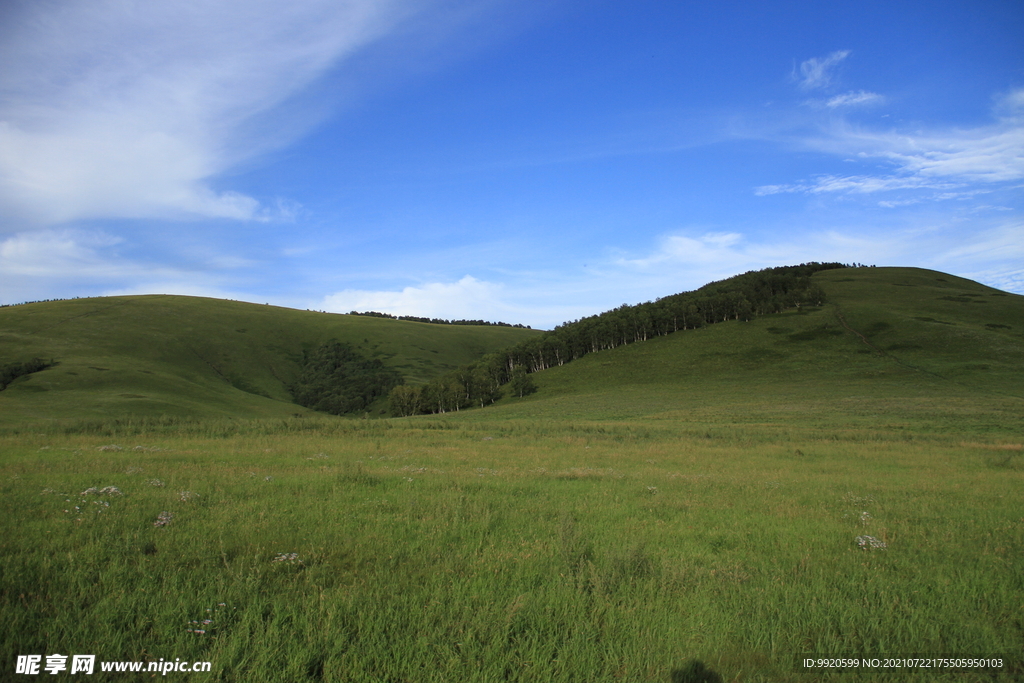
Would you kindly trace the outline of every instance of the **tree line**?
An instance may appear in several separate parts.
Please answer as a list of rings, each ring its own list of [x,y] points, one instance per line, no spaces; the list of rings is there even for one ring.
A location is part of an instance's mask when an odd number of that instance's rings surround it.
[[[395,386],[388,395],[392,415],[405,416],[423,413],[444,413],[472,406],[484,407],[495,402],[506,388],[514,395],[523,396],[535,389],[529,374],[573,361],[585,355],[678,332],[731,320],[748,321],[752,318],[806,305],[819,305],[825,302],[825,292],[810,279],[815,272],[848,267],[842,263],[811,263],[753,271],[708,284],[698,289],[631,306],[625,304],[613,310],[567,323],[501,351],[488,354],[473,363],[434,379],[421,387]]]
[[[19,306],[37,303],[54,302],[76,300],[84,297],[72,297],[70,298],[60,298],[37,300],[8,304],[0,304],[0,308],[7,307]]]
[[[495,326],[516,328],[523,329],[532,329],[529,325],[517,324],[511,324],[499,321],[495,322],[480,320],[469,320],[465,319],[453,320],[413,316],[400,316],[374,311],[366,311],[364,312],[352,311],[348,315],[366,316],[424,323],[452,325],[487,326]]]

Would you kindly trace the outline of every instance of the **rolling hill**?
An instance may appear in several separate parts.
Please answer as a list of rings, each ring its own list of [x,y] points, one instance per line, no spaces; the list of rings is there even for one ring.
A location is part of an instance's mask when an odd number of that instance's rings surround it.
[[[246,303],[194,297],[153,295],[94,298],[34,303],[0,309],[0,365],[40,358],[56,362],[45,370],[15,379],[0,395],[0,421],[9,422],[63,417],[102,418],[124,415],[157,415],[238,417],[281,417],[312,412],[293,403],[287,386],[297,378],[304,353],[331,339],[349,343],[365,357],[378,358],[414,385],[539,332],[527,329],[498,326],[440,325],[363,316],[328,314]]]
[[[842,410],[852,420],[860,413],[866,423],[908,412],[927,413],[927,405],[960,406],[963,411],[976,410],[981,400],[1015,424],[1024,425],[1024,298],[944,273],[916,268],[865,268],[825,270],[812,276],[828,295],[823,306],[792,309],[743,322],[732,320],[587,355],[573,362],[532,374],[539,391],[523,399],[505,398],[497,404],[503,418],[556,417],[563,419],[608,420],[650,417],[673,421],[699,421],[702,414],[719,422],[726,413],[739,423],[776,420],[793,410],[831,416]],[[939,429],[950,429],[955,422],[949,415],[932,416]],[[476,411],[471,419],[484,419],[484,411]]]
[[[788,410],[833,415],[841,409],[850,420],[861,414],[866,422],[907,413],[927,414],[929,405],[942,405],[944,413],[930,418],[943,429],[954,423],[949,406],[973,411],[980,401],[1018,424],[1024,403],[1024,297],[924,268],[871,268],[822,270],[812,280],[827,293],[825,304],[682,331],[587,355],[576,361],[531,374],[540,391],[523,399],[508,396],[487,409],[461,412],[458,419],[625,419],[642,416],[672,421],[730,414],[737,423],[774,419]],[[175,296],[136,296],[45,302],[0,309],[0,363],[40,358],[57,360],[53,367],[18,379],[0,394],[0,419],[7,423],[46,417],[106,417],[124,415],[279,417],[312,412],[293,403],[287,387],[296,378],[303,353],[325,340],[337,339],[401,372],[409,384],[421,384],[493,352],[542,333],[507,327],[437,325],[360,316],[326,314],[227,301]]]

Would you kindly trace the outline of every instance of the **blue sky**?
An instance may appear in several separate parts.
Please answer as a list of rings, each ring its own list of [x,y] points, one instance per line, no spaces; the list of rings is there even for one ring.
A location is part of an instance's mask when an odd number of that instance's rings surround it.
[[[0,302],[135,293],[193,294],[328,311],[372,310],[437,317],[500,320],[545,328],[621,305],[658,298],[752,269],[817,260],[934,268],[1024,294],[1024,7],[1018,2],[718,2],[296,0],[13,0],[0,13]]]

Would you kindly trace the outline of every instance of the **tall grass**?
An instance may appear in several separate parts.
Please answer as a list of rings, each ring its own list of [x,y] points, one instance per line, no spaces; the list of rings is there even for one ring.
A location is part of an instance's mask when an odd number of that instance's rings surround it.
[[[261,424],[192,423],[94,426],[1,436],[2,570],[0,660],[12,666],[16,654],[89,653],[108,660],[185,658],[214,662],[213,681],[473,681],[668,681],[696,659],[727,680],[806,681],[793,662],[805,653],[875,656],[919,653],[1016,656],[1014,668],[990,675],[929,671],[906,680],[1011,680],[1020,675],[1023,527],[1019,446],[1005,437],[922,434],[910,442],[891,432],[824,436],[811,429],[783,439],[770,427],[710,428],[714,433],[672,432],[659,423],[570,425],[426,420],[324,421],[314,430],[303,420]],[[889,676],[862,673],[815,676],[827,680],[890,680]],[[862,550],[856,539],[867,535],[887,547]],[[113,486],[123,495],[83,492]]]

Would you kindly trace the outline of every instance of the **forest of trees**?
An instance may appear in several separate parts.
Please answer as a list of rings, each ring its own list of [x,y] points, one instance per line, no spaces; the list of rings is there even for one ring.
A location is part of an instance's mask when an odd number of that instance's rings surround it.
[[[506,387],[517,397],[534,391],[528,374],[570,362],[585,355],[685,330],[731,320],[749,320],[756,317],[806,305],[819,305],[825,301],[824,291],[810,280],[817,271],[848,267],[841,263],[812,263],[752,271],[687,292],[632,306],[625,304],[611,311],[570,322],[504,350],[486,355],[478,361],[437,378],[421,387],[397,386],[389,396],[392,415],[403,416],[424,413],[443,413],[477,405],[483,407],[497,401]]]
[[[404,381],[399,371],[386,367],[379,359],[368,359],[359,354],[350,344],[334,341],[323,343],[312,352],[305,354],[301,373],[290,389],[296,403],[315,410],[339,415],[363,410],[379,396],[387,394],[391,389]]]

